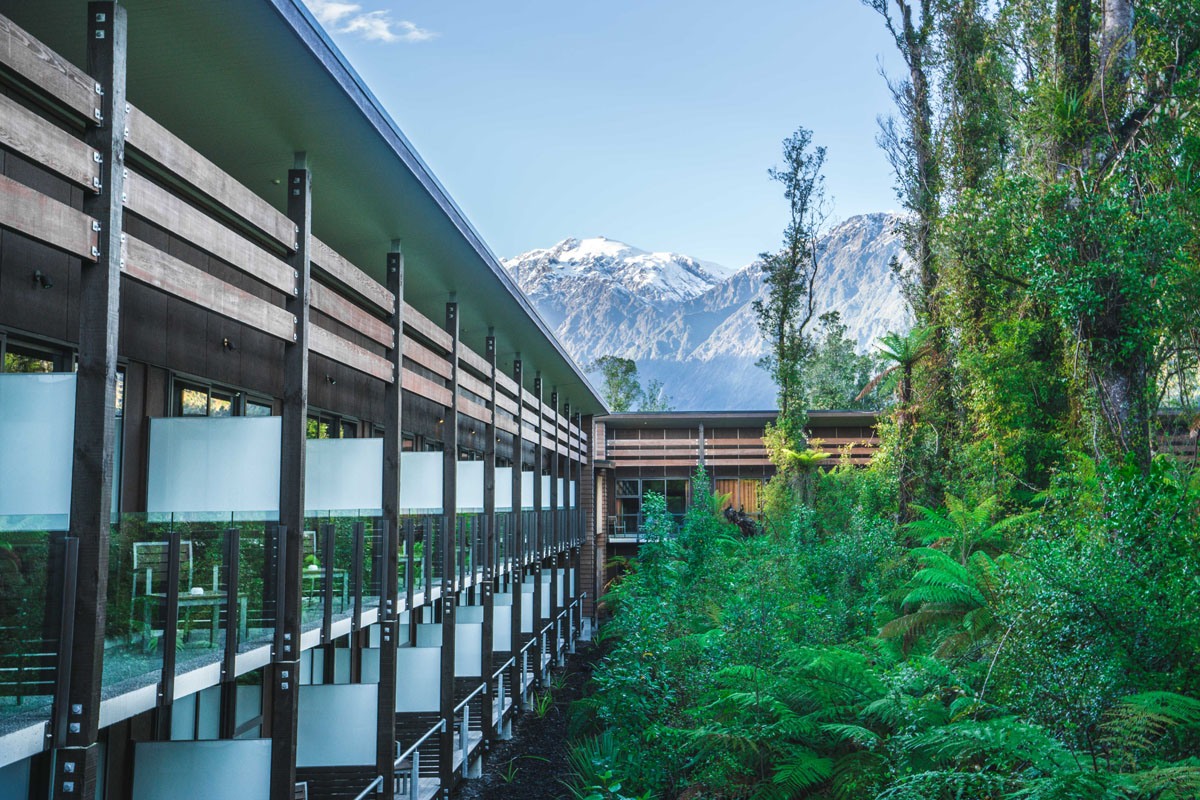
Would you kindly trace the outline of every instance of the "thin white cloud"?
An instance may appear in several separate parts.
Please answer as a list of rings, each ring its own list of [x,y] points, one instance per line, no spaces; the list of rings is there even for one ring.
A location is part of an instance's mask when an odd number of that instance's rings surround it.
[[[436,33],[422,28],[407,20],[394,19],[389,10],[364,11],[362,5],[334,0],[304,0],[318,21],[335,33],[358,35],[367,40],[388,43],[405,42],[410,43],[426,41],[436,37]]]

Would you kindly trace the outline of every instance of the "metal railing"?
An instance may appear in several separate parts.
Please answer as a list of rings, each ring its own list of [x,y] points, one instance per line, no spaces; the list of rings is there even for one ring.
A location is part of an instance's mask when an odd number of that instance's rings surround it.
[[[442,718],[413,744],[396,758],[393,765],[393,777],[395,781],[400,782],[399,791],[408,796],[409,800],[419,800],[420,768],[420,758],[419,747],[427,741],[432,736],[445,730],[446,721]],[[410,761],[406,768],[405,764],[406,760]]]
[[[355,800],[364,800],[374,792],[376,792],[383,787],[384,776],[377,776],[360,794],[356,796]]]
[[[510,657],[507,661],[496,670],[491,676],[490,680],[495,683],[496,689],[494,696],[494,700],[493,717],[496,725],[499,725],[502,721],[504,710],[505,690],[504,673],[515,664],[515,657]]]
[[[465,777],[468,770],[469,754],[469,734],[470,712],[469,705],[471,700],[486,691],[488,684],[484,681],[453,708],[452,715],[458,715],[461,711],[461,717],[458,722],[458,735],[462,758],[462,772]]]

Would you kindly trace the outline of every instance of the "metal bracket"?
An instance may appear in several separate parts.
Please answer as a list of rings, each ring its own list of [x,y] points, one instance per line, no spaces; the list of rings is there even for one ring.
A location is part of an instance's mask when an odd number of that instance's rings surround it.
[[[97,220],[93,220],[91,226],[93,232],[100,232],[102,229],[101,223]]]

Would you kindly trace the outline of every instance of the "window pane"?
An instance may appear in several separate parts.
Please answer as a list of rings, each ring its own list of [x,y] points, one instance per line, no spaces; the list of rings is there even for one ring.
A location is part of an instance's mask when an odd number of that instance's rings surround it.
[[[183,387],[180,391],[180,404],[179,411],[181,416],[207,416],[208,410],[208,395],[206,390]]]
[[[654,492],[660,494],[665,494],[665,481],[661,480],[642,480],[642,493],[643,499],[648,492]]]
[[[619,480],[617,483],[617,497],[641,497],[637,480]]]
[[[358,428],[357,423],[343,420],[341,423],[341,438],[356,438],[358,434]]]
[[[232,416],[233,400],[231,396],[212,393],[210,401],[209,416],[216,417],[228,417]]]
[[[251,400],[247,400],[245,406],[245,416],[254,417],[266,417],[271,416],[272,410],[270,405]]]
[[[53,357],[49,354],[31,350],[26,350],[10,345],[4,355],[4,372],[21,373],[51,373],[55,371]]]
[[[118,370],[116,377],[115,398],[114,404],[115,406],[115,416],[119,418],[123,416],[123,408],[125,389],[125,374],[123,370]]]

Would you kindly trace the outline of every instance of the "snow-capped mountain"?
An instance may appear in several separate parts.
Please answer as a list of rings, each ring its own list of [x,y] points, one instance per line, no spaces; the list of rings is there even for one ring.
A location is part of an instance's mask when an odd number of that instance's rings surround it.
[[[674,253],[651,253],[601,237],[589,239],[568,239],[550,248],[531,251],[503,263],[578,362],[586,366],[604,354],[636,359],[642,380],[661,379],[675,408],[691,410],[773,408],[776,392],[766,373],[753,364],[765,351],[751,303],[765,291],[760,263],[754,263],[721,278],[722,268]],[[886,330],[906,328],[910,324],[897,280],[889,266],[893,259],[904,259],[897,215],[871,214],[851,218],[832,229],[822,240],[817,292],[817,314],[836,309],[863,351]]]

